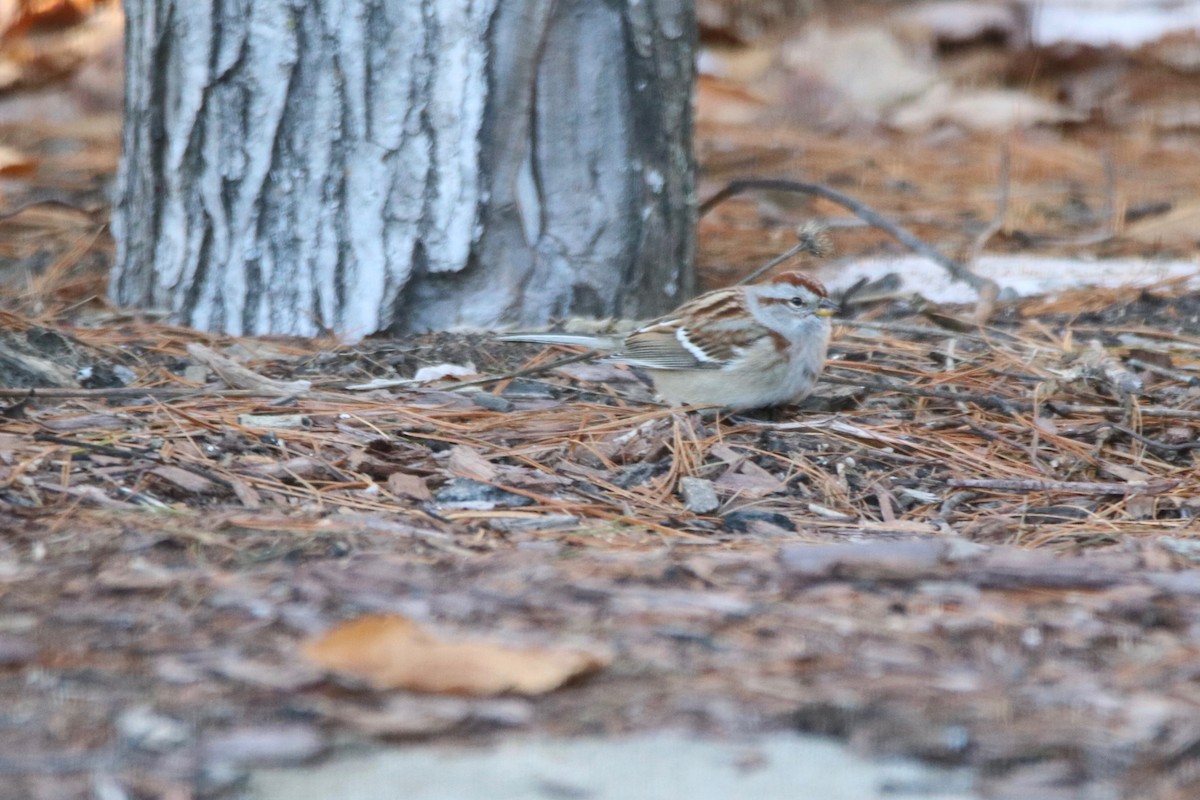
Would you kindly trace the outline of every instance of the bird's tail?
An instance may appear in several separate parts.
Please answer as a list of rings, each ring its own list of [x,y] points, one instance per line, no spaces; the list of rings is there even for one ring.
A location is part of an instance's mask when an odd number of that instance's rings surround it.
[[[494,337],[497,341],[520,342],[573,345],[601,351],[608,351],[614,349],[616,342],[609,337],[580,334],[554,333],[515,333],[498,335]]]

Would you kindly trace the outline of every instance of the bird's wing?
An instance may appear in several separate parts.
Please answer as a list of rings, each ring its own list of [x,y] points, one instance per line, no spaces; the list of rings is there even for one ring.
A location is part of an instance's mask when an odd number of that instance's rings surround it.
[[[740,356],[740,348],[732,346],[719,336],[707,335],[705,331],[690,331],[680,325],[678,320],[667,320],[638,330],[627,336],[622,347],[615,351],[612,356],[613,360],[636,366],[655,369],[679,370],[686,369],[721,369]]]

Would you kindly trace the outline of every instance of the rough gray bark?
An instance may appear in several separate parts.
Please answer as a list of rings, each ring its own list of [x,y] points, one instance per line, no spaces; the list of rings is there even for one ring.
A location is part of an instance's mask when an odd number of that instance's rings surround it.
[[[465,326],[529,325],[567,314],[649,317],[690,296],[694,200],[690,110],[695,28],[690,0],[132,0],[128,1],[126,127],[115,220],[118,254],[110,292],[118,304],[169,309],[181,323],[234,333],[316,333],[325,328],[350,336]]]

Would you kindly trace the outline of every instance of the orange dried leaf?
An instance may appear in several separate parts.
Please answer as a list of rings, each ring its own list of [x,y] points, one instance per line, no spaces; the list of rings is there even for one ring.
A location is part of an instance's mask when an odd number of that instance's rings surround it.
[[[34,172],[37,164],[36,159],[12,147],[0,145],[0,176],[12,177],[25,176]]]
[[[405,689],[410,691],[475,695],[494,695],[508,692],[529,695],[541,694],[558,688],[569,679],[606,666],[607,659],[595,654],[578,651],[547,649],[518,649],[485,642],[450,642],[433,636],[405,617],[397,615],[368,615],[343,624],[304,645],[303,653],[315,664],[327,670],[364,681],[376,689]]]
[[[96,60],[120,48],[124,27],[124,16],[118,3],[99,4],[90,0],[57,0],[41,4],[38,8],[25,6],[18,18],[12,18],[4,5],[0,5],[0,31],[0,88],[7,90],[38,87],[67,78],[87,62]]]
[[[95,12],[98,3],[93,0],[27,0],[22,11],[22,25],[34,27],[54,27],[63,28],[80,23]]]
[[[17,0],[0,0],[0,36],[5,35],[14,25],[18,21],[21,12],[20,5]]]

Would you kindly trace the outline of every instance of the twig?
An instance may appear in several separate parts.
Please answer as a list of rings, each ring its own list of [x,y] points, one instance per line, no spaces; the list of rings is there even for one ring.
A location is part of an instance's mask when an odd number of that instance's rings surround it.
[[[1125,362],[1131,366],[1183,383],[1188,386],[1200,386],[1200,376],[1192,375],[1182,371],[1158,365],[1136,358],[1128,358]]]
[[[1060,492],[1091,495],[1160,494],[1175,488],[1183,481],[1164,479],[1141,483],[1137,482],[1126,483],[1006,479],[957,479],[951,478],[946,481],[947,486],[954,488],[975,489],[986,489],[1019,492]]]
[[[265,395],[286,396],[306,393],[313,387],[310,380],[281,381],[264,376],[251,370],[199,343],[194,342],[186,345],[187,352],[195,360],[217,373],[226,384],[235,388],[255,390]]]
[[[742,285],[752,282],[778,265],[803,252],[819,257],[826,255],[830,249],[830,243],[824,231],[824,227],[810,221],[796,230],[798,243],[779,256],[769,261],[738,281],[736,285]]]
[[[97,444],[59,436],[38,430],[33,437],[35,441],[41,441],[75,447],[109,457],[127,459],[145,459],[161,466],[172,466],[197,475],[221,486],[229,491],[233,491],[233,483],[204,468],[184,462],[171,462],[163,458],[156,452],[146,449],[129,449]]]
[[[1106,221],[1106,232],[1109,239],[1115,236],[1120,228],[1123,221],[1119,213],[1116,200],[1117,190],[1117,176],[1118,172],[1111,140],[1106,142],[1103,148],[1104,186],[1104,200],[1103,215]]]
[[[999,181],[1000,189],[995,212],[991,221],[976,237],[971,246],[968,262],[972,264],[976,263],[988,241],[1003,229],[1007,213],[1011,184],[1010,178],[1011,156],[1011,150],[1007,142],[1001,152]]]
[[[104,456],[131,460],[138,459],[145,459],[162,463],[161,457],[154,451],[142,448],[134,449],[113,447],[109,445],[102,445],[55,435],[39,430],[32,435],[34,440],[80,448]]]
[[[1090,433],[1102,428],[1113,429],[1153,449],[1174,452],[1181,452],[1200,448],[1200,441],[1177,443],[1170,443],[1145,436],[1126,426],[1111,422],[1105,421],[1093,427],[1088,432]]]
[[[987,341],[986,337],[974,333],[949,331],[945,328],[866,320],[844,319],[836,319],[836,325],[862,329],[874,329],[879,331],[920,336],[926,336],[942,338],[962,338],[974,341],[983,342]]]
[[[956,260],[944,255],[901,226],[893,222],[863,203],[823,185],[783,179],[741,179],[733,181],[700,205],[698,214],[702,217],[715,206],[732,196],[753,190],[783,191],[815,195],[846,208],[870,224],[881,229],[914,251],[934,261],[944,268],[953,279],[963,282],[980,292],[996,285],[993,281],[980,277]]]
[[[46,388],[16,388],[2,387],[0,391],[0,398],[22,397],[34,400],[43,399],[97,399],[139,397],[151,397],[163,399],[185,398],[190,396],[221,397],[235,398],[242,397],[262,397],[264,392],[256,390],[222,390],[199,387],[119,387],[90,389]]]
[[[1034,444],[1027,446],[993,431],[988,430],[968,419],[963,421],[969,431],[987,441],[997,441],[1023,452],[1028,456],[1031,464],[1042,474],[1048,474],[1048,470],[1037,452],[1036,428],[1034,428]]]
[[[971,402],[986,408],[1004,411],[1010,414],[1013,410],[1032,411],[1034,407],[1032,403],[1005,399],[992,395],[985,395],[965,392],[961,393],[943,389],[932,389],[891,383],[887,381],[855,378],[848,378],[832,375],[823,375],[820,380],[828,383],[897,392],[903,394],[962,402]]]
[[[600,355],[596,351],[588,350],[588,351],[559,359],[539,365],[496,375],[491,375],[470,381],[458,383],[444,389],[447,391],[456,392],[502,381],[539,375],[557,368],[563,366],[596,358]]]
[[[109,210],[102,206],[89,210],[59,199],[46,199],[24,203],[11,210],[0,213],[0,221],[13,218],[27,211],[40,206],[47,206],[60,208],[72,211],[85,217],[90,221],[107,227],[107,223],[104,219]]]
[[[1081,414],[1114,415],[1124,416],[1127,410],[1123,407],[1109,406],[1079,405],[1046,400],[1045,405],[1057,413],[1064,414]],[[1144,417],[1151,416],[1166,419],[1174,419],[1192,421],[1200,421],[1200,411],[1173,408],[1161,406],[1138,406],[1138,413]]]
[[[798,242],[782,254],[772,259],[749,274],[738,281],[735,285],[740,285],[750,283],[771,269],[797,255],[805,249],[804,242]]]
[[[275,390],[245,389],[216,389],[208,387],[122,387],[87,389],[49,388],[18,388],[0,387],[0,399],[17,397],[30,400],[95,399],[148,398],[160,400],[174,400],[200,397],[212,399],[279,397]],[[356,402],[359,398],[349,394],[341,394],[329,391],[307,392],[306,399],[318,401],[345,402]]]

